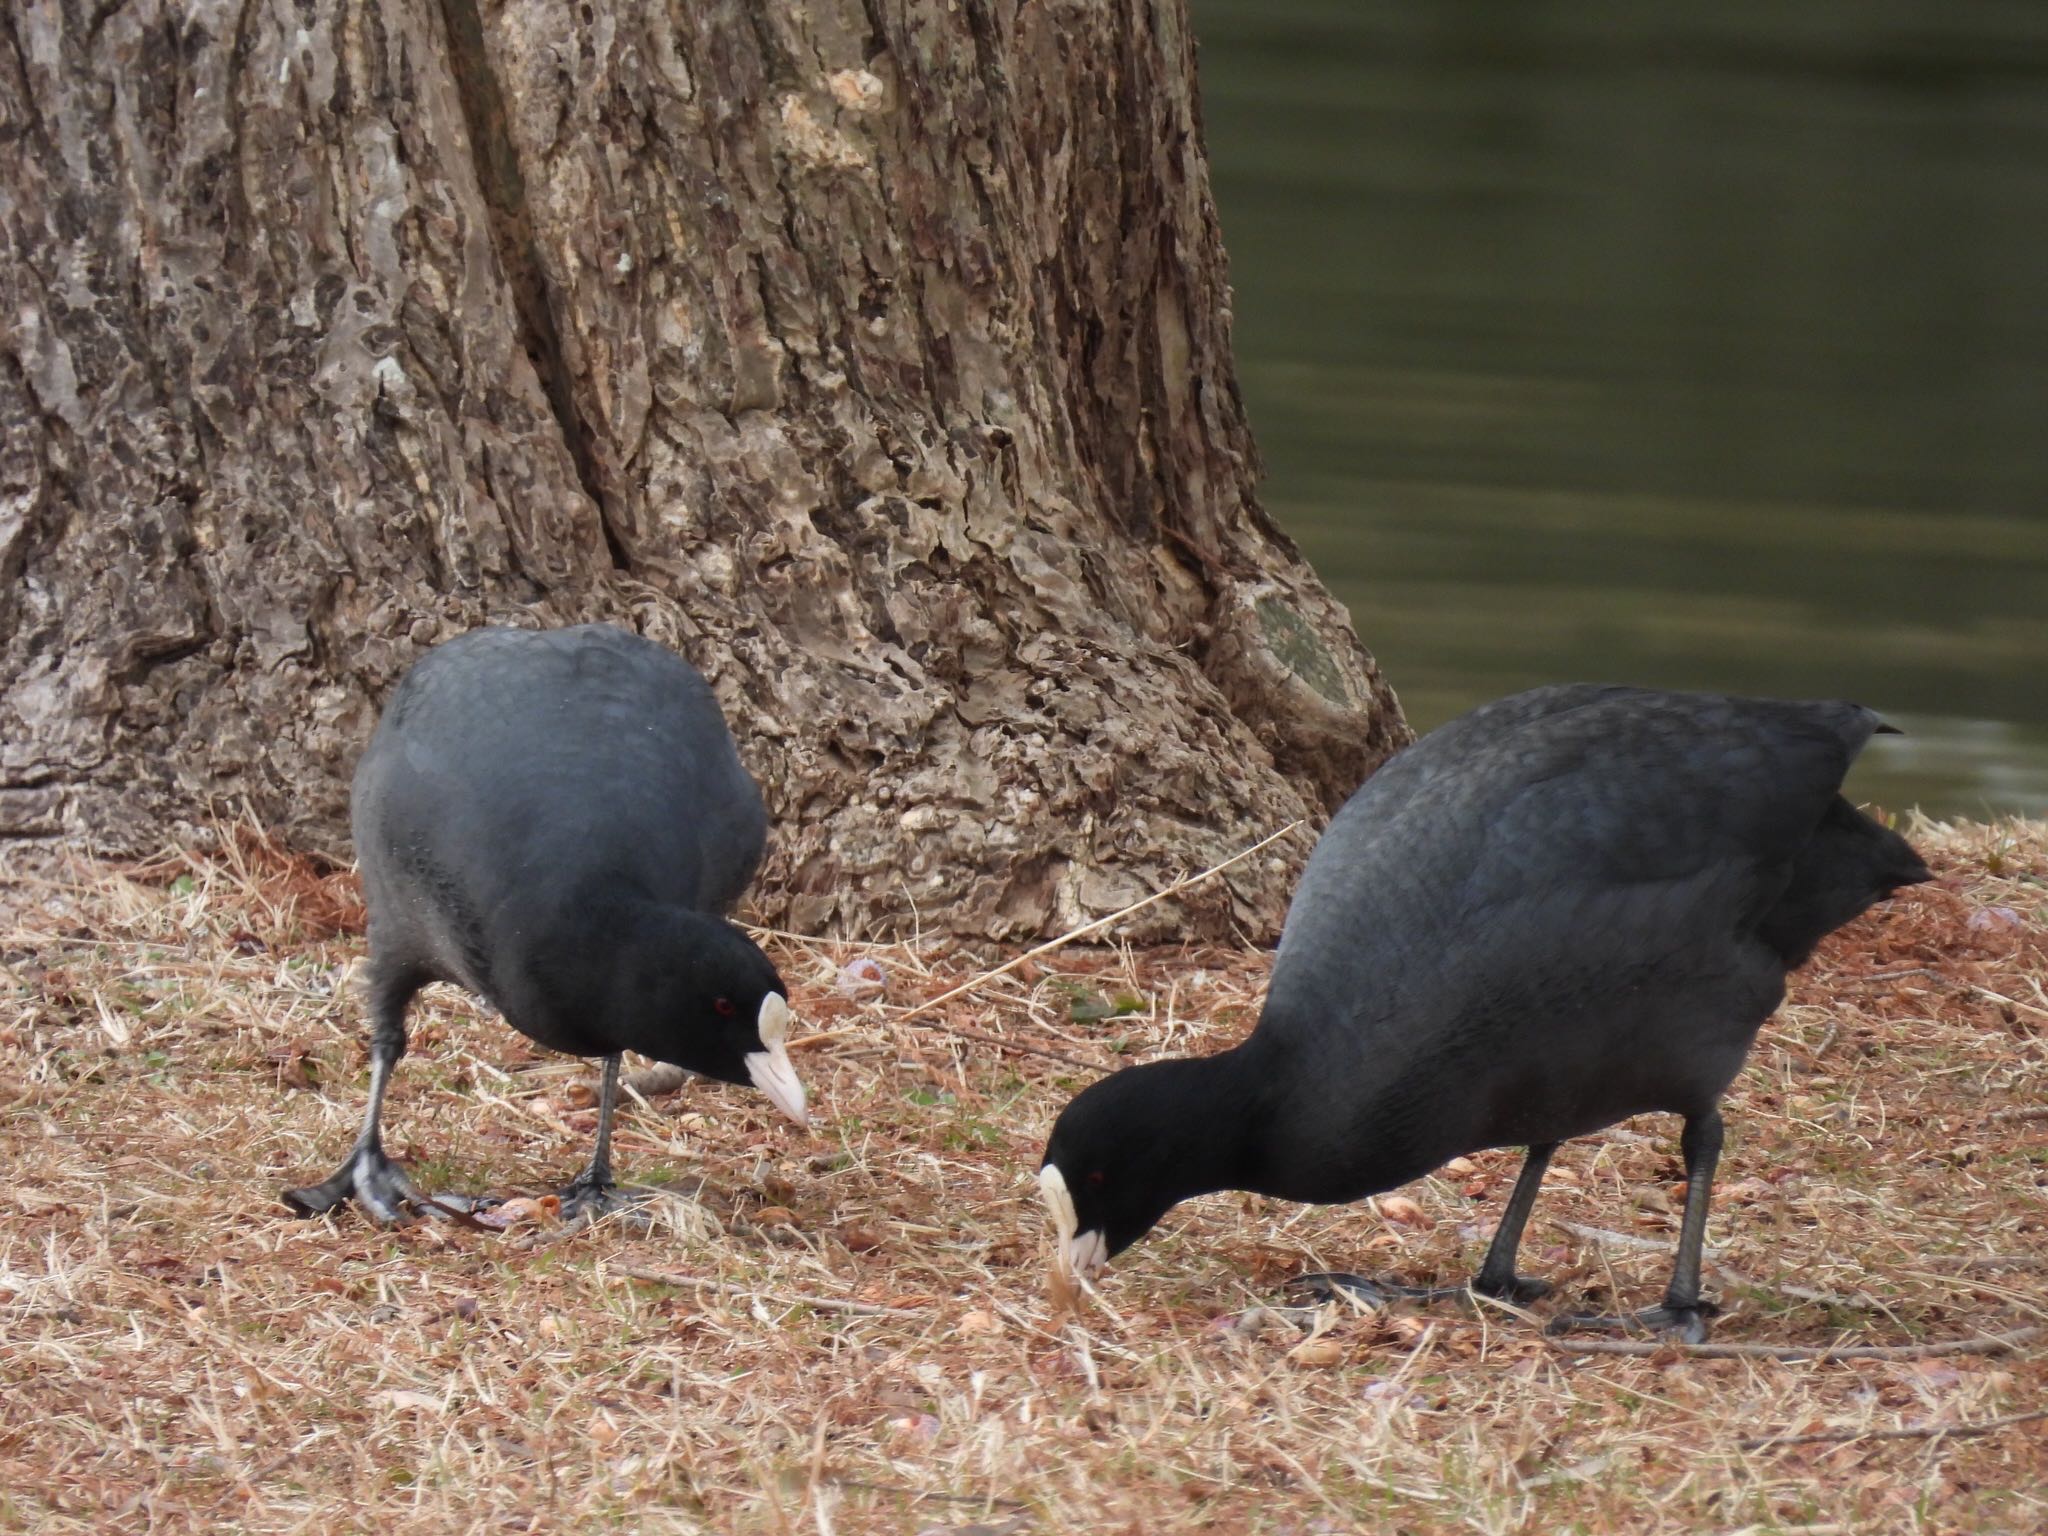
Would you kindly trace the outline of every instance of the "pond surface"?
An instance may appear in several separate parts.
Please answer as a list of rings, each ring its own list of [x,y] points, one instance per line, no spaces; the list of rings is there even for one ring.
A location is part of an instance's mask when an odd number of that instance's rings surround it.
[[[1239,371],[1267,468],[1266,501],[1351,611],[1420,730],[1487,698],[1549,680],[1590,679],[1862,700],[1911,733],[1876,743],[1850,785],[1857,797],[1949,815],[2048,814],[2048,7],[2037,0],[1737,0],[1669,6],[1541,0],[1194,0],[1209,151],[1233,274]]]

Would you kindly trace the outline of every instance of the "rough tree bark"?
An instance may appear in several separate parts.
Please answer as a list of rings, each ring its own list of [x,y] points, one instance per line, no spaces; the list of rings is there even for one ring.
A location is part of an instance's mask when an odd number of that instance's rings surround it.
[[[0,19],[0,831],[134,850],[222,807],[245,807],[303,844],[345,857],[346,778],[384,692],[423,647],[477,623],[622,619],[679,648],[712,676],[777,820],[756,910],[797,929],[1025,936],[1097,914],[1338,799],[1406,735],[1397,706],[1339,609],[1256,502],[1254,453],[1232,374],[1225,265],[1201,147],[1191,42],[1181,0],[190,0],[105,6],[14,0]],[[1305,838],[1155,919],[1181,932],[1274,932]]]

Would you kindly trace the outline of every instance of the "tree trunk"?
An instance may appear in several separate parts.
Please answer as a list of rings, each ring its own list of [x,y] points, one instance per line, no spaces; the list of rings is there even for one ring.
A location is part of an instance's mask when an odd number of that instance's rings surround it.
[[[1297,817],[1321,815],[1406,737],[1397,705],[1342,613],[1255,500],[1256,459],[1231,370],[1226,270],[1208,186],[1183,0],[583,0],[141,0],[115,9],[15,0],[0,49],[0,286],[0,831],[134,850],[240,806],[305,846],[345,857],[347,777],[385,691],[424,647],[477,624],[620,619],[680,649],[712,678],[776,821],[753,909],[801,930],[1028,936],[1108,911]],[[1306,838],[1157,915],[1177,933],[1274,932]]]

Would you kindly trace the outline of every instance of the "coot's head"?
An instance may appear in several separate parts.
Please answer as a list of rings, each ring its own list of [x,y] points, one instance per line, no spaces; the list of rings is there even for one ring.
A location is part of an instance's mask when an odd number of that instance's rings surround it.
[[[1212,1153],[1233,1138],[1202,1125],[1206,1107],[1193,1079],[1203,1064],[1195,1061],[1165,1061],[1127,1069],[1089,1086],[1066,1107],[1055,1124],[1039,1173],[1040,1190],[1056,1227],[1054,1264],[1066,1278],[1088,1279],[1148,1232],[1177,1202],[1227,1184]]]
[[[792,1017],[785,986],[772,963],[744,933],[720,919],[695,914],[664,960],[658,984],[643,991],[637,1012],[652,1025],[652,1038],[630,1044],[645,1054],[715,1079],[758,1087],[780,1111],[801,1125],[808,1125],[806,1094],[789,1057],[787,1044]]]

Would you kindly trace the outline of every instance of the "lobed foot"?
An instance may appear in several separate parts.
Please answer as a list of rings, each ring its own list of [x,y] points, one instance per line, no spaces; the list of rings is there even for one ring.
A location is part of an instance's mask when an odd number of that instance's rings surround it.
[[[1321,1301],[1335,1300],[1342,1293],[1379,1308],[1396,1299],[1427,1303],[1450,1299],[1469,1299],[1474,1291],[1522,1306],[1549,1294],[1553,1288],[1544,1280],[1512,1275],[1504,1285],[1477,1278],[1468,1286],[1413,1286],[1391,1281],[1377,1280],[1346,1272],[1319,1272],[1299,1276],[1288,1282],[1288,1290]]]
[[[1509,1275],[1505,1282],[1493,1281],[1482,1275],[1474,1279],[1471,1289],[1481,1294],[1515,1305],[1524,1306],[1550,1295],[1555,1288],[1551,1283],[1542,1279],[1518,1275]]]
[[[1619,1316],[1564,1314],[1552,1319],[1544,1331],[1553,1336],[1576,1332],[1605,1332],[1635,1335],[1663,1335],[1686,1344],[1702,1344],[1708,1341],[1710,1330],[1707,1320],[1721,1310],[1711,1302],[1702,1301],[1692,1306],[1676,1307],[1666,1304]]]
[[[565,1221],[592,1221],[636,1202],[636,1197],[626,1194],[617,1183],[607,1178],[595,1178],[587,1171],[558,1192],[561,1203],[560,1216]]]
[[[1319,1302],[1334,1301],[1345,1295],[1373,1307],[1384,1307],[1396,1300],[1429,1302],[1466,1295],[1466,1287],[1420,1287],[1387,1280],[1378,1280],[1347,1272],[1317,1272],[1297,1276],[1287,1282],[1286,1289],[1292,1294],[1308,1297]]]
[[[284,1190],[282,1198],[298,1215],[310,1217],[324,1214],[353,1197],[377,1222],[400,1224],[413,1218],[414,1208],[441,1209],[436,1202],[421,1193],[401,1167],[375,1145],[357,1147],[339,1169],[321,1184]]]
[[[651,1204],[661,1192],[647,1186],[624,1186],[608,1181],[596,1183],[580,1178],[559,1192],[561,1200],[560,1222],[534,1237],[533,1241],[553,1241],[579,1233],[601,1220],[616,1218],[631,1230],[652,1230]]]

